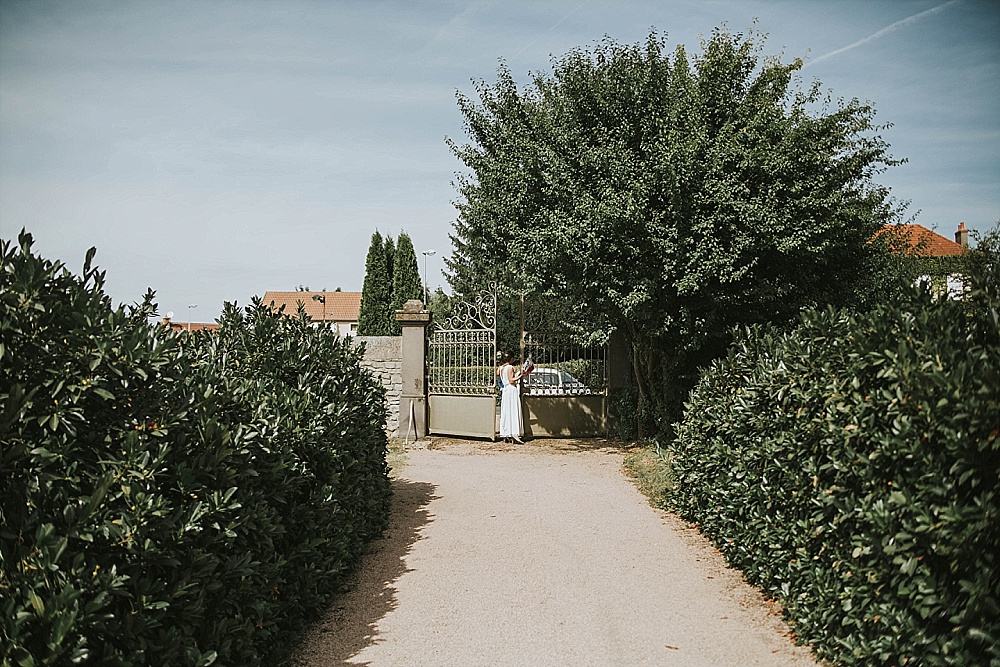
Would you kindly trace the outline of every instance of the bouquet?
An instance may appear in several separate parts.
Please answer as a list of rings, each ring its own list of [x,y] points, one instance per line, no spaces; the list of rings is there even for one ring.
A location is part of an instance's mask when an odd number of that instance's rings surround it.
[[[530,374],[534,368],[534,364],[531,358],[527,357],[522,364],[521,369],[521,374],[526,375]]]

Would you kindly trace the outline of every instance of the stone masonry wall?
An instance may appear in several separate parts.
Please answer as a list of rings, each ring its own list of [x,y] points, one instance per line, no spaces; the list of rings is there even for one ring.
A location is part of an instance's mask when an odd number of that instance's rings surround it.
[[[400,397],[402,390],[402,353],[401,336],[354,336],[356,344],[365,343],[365,352],[361,365],[369,370],[380,379],[386,391],[387,417],[386,430],[390,438],[401,437],[399,426]]]

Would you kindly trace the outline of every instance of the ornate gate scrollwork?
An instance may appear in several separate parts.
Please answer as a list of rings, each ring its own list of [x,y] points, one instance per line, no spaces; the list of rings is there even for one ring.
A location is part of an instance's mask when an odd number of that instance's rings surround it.
[[[495,364],[497,349],[496,325],[497,315],[496,285],[492,282],[486,291],[472,301],[463,301],[453,304],[453,315],[443,322],[434,324],[428,343],[428,392],[434,395],[457,395],[478,396],[493,395],[495,391]]]

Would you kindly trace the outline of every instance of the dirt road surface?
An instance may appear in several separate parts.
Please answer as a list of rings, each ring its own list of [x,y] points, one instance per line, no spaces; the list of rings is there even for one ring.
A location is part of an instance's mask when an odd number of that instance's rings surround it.
[[[396,481],[393,513],[387,537],[374,543],[357,576],[356,584],[309,633],[294,664],[310,667],[365,665],[372,667],[589,667],[650,665],[691,667],[764,665],[783,667],[817,665],[807,648],[795,646],[777,610],[724,563],[720,554],[695,530],[674,517],[652,508],[622,473],[622,452],[598,442],[537,441],[523,446],[432,440],[429,447],[410,450]]]

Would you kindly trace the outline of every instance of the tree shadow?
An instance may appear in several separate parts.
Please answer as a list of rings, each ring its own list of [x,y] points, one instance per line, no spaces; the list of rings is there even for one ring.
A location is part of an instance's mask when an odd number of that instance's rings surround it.
[[[615,438],[600,436],[581,437],[533,436],[525,436],[525,444],[507,443],[502,440],[497,441],[464,437],[432,436],[428,438],[427,449],[436,451],[479,452],[485,453],[549,451],[562,452],[585,452],[596,451],[608,453],[625,453],[634,445]]]
[[[394,584],[402,575],[409,571],[405,559],[416,542],[422,538],[421,530],[434,519],[427,507],[436,498],[436,485],[397,478],[392,481],[393,491],[389,525],[383,538],[373,542],[351,581],[349,590],[336,598],[323,618],[306,631],[303,641],[291,663],[298,667],[330,667],[342,665],[356,666],[370,664],[346,662],[366,648],[378,642],[378,622],[398,606]]]
[[[593,437],[577,438],[543,437],[534,437],[526,440],[529,446],[560,452],[591,452],[595,451],[607,453],[624,453],[628,448],[626,443],[614,439],[598,436]]]

